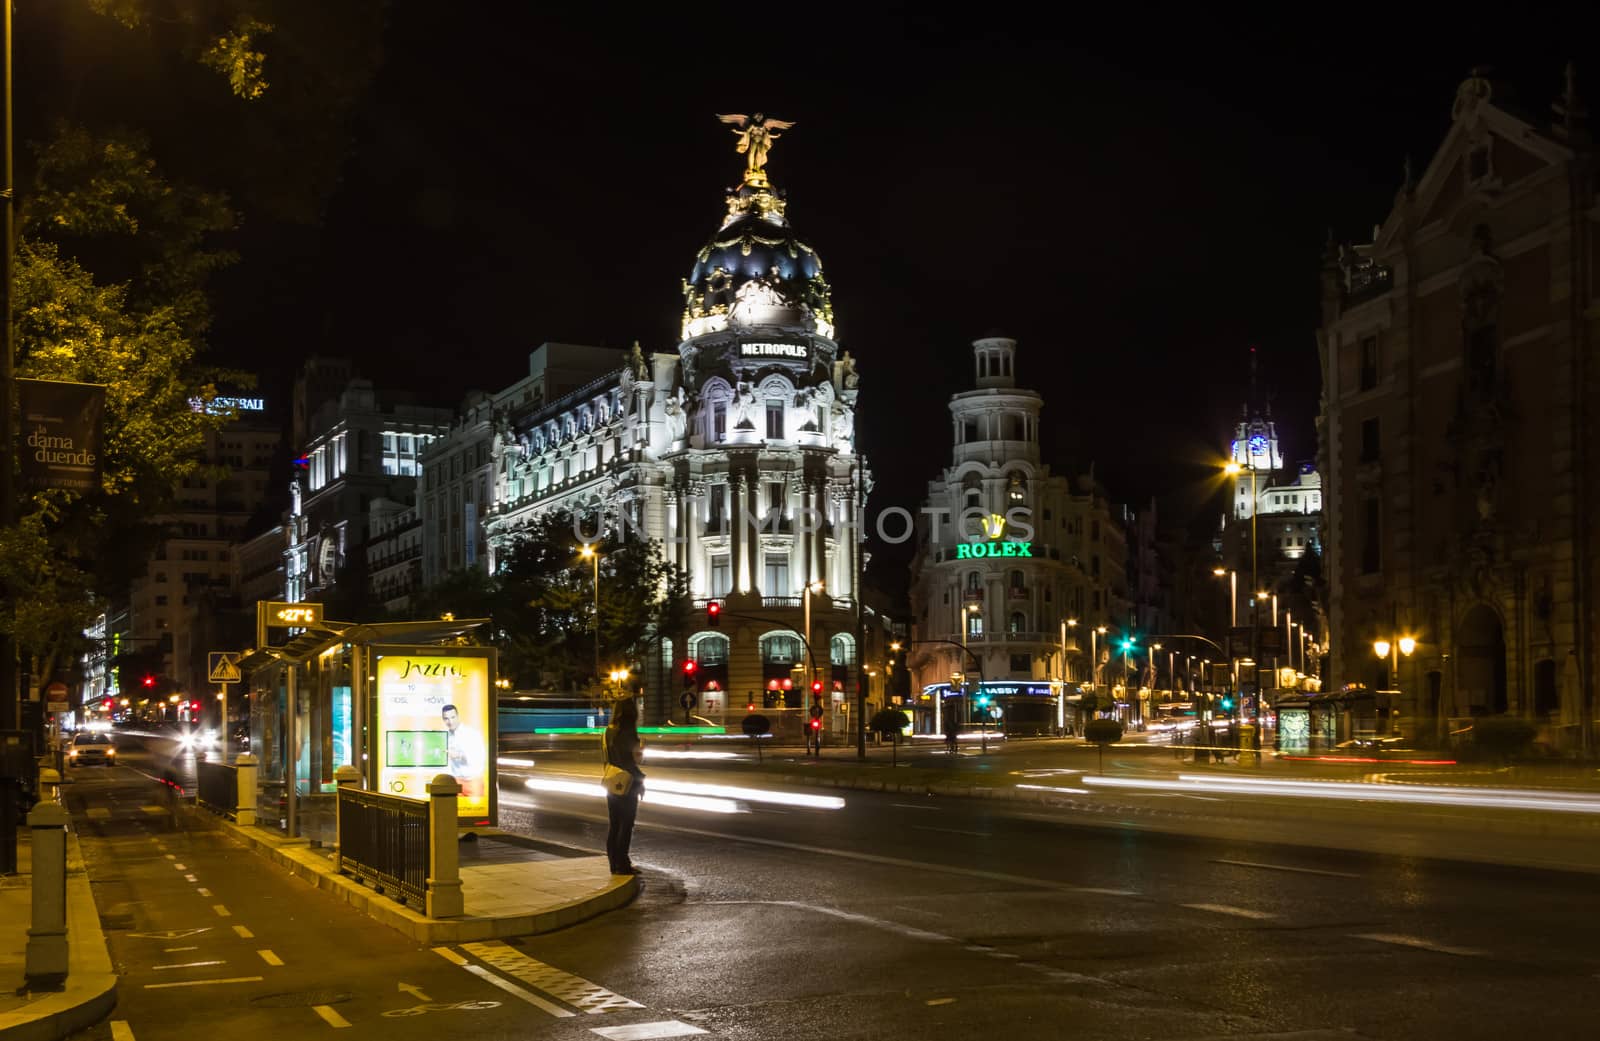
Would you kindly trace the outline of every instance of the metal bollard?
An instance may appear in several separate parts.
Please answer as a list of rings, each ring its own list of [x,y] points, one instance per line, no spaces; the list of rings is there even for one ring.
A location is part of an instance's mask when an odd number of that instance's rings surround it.
[[[68,943],[66,921],[66,830],[70,818],[64,807],[53,801],[40,801],[29,814],[27,820],[32,833],[32,926],[29,930],[25,953],[25,974],[29,987],[57,989],[65,979],[68,971]]]
[[[350,764],[342,764],[334,770],[334,779],[339,789],[359,787],[362,779],[360,771]],[[342,804],[336,792],[335,805],[335,845],[334,866],[336,871],[342,870],[342,855],[340,851],[343,845],[342,816]]]
[[[464,897],[459,872],[458,797],[460,786],[452,775],[440,774],[426,785],[430,803],[429,822],[429,868],[427,881],[425,914],[430,918],[454,917],[464,913]]]
[[[258,762],[255,756],[249,753],[243,753],[235,759],[237,789],[235,819],[239,825],[253,825],[256,821],[256,807],[257,801],[256,782]]]

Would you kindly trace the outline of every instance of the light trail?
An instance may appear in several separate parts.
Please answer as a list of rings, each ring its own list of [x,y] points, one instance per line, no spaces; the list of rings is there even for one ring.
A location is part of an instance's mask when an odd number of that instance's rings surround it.
[[[669,760],[723,760],[744,758],[741,753],[724,751],[686,751],[662,749],[647,746],[644,750],[644,757],[648,760],[652,759]]]
[[[1523,809],[1570,813],[1600,814],[1600,796],[1586,796],[1576,793],[1558,796],[1536,791],[1511,789],[1462,789],[1432,786],[1401,786],[1329,781],[1263,780],[1252,778],[1179,774],[1178,781],[1114,777],[1084,777],[1082,782],[1093,787],[1140,789],[1192,793],[1197,791],[1243,795],[1257,795],[1500,809]]]
[[[732,814],[741,812],[738,804],[730,800],[709,798],[658,791],[656,783],[651,783],[647,788],[642,800],[651,804],[718,814]],[[529,778],[523,783],[531,790],[598,798],[606,795],[604,788],[597,782],[585,783],[542,778]]]

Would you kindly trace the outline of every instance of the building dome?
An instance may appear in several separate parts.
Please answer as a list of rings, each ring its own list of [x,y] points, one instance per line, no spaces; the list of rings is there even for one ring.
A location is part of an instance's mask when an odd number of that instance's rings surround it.
[[[785,217],[786,200],[769,186],[746,183],[727,195],[727,213],[719,229],[697,255],[690,277],[683,284],[685,303],[682,333],[684,340],[729,328],[775,326],[832,337],[832,308],[829,288],[823,275],[821,259],[812,248],[797,237]]]

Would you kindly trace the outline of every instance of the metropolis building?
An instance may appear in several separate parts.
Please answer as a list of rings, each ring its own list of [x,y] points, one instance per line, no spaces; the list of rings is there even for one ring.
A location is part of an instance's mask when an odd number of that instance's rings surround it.
[[[697,610],[690,613],[694,629],[680,645],[664,637],[645,667],[646,719],[655,720],[678,710],[683,661],[695,660],[696,713],[718,723],[744,715],[747,705],[798,708],[813,677],[828,689],[828,728],[843,731],[855,696],[862,505],[870,480],[854,439],[859,379],[854,360],[835,343],[830,291],[819,256],[789,226],[786,196],[767,181],[764,146],[752,150],[743,183],[727,192],[720,226],[695,256],[683,290],[682,338],[675,350],[647,354],[636,345],[619,368],[537,406],[502,412],[492,450],[493,487],[484,524],[490,570],[517,534],[545,512],[556,509],[626,527],[627,536],[657,539],[666,560],[686,572]],[[724,604],[719,626],[702,628],[710,600]]]

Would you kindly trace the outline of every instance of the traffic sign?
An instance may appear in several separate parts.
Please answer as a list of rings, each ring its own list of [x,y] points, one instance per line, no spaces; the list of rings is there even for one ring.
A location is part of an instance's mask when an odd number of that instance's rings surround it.
[[[823,708],[820,703],[814,702],[810,708],[810,714],[813,719],[820,718],[823,714]]]
[[[691,710],[696,706],[697,702],[696,694],[692,691],[685,690],[680,699],[680,705],[686,710]]]
[[[241,682],[242,676],[238,665],[239,654],[235,652],[212,651],[208,653],[208,682],[223,684]]]

